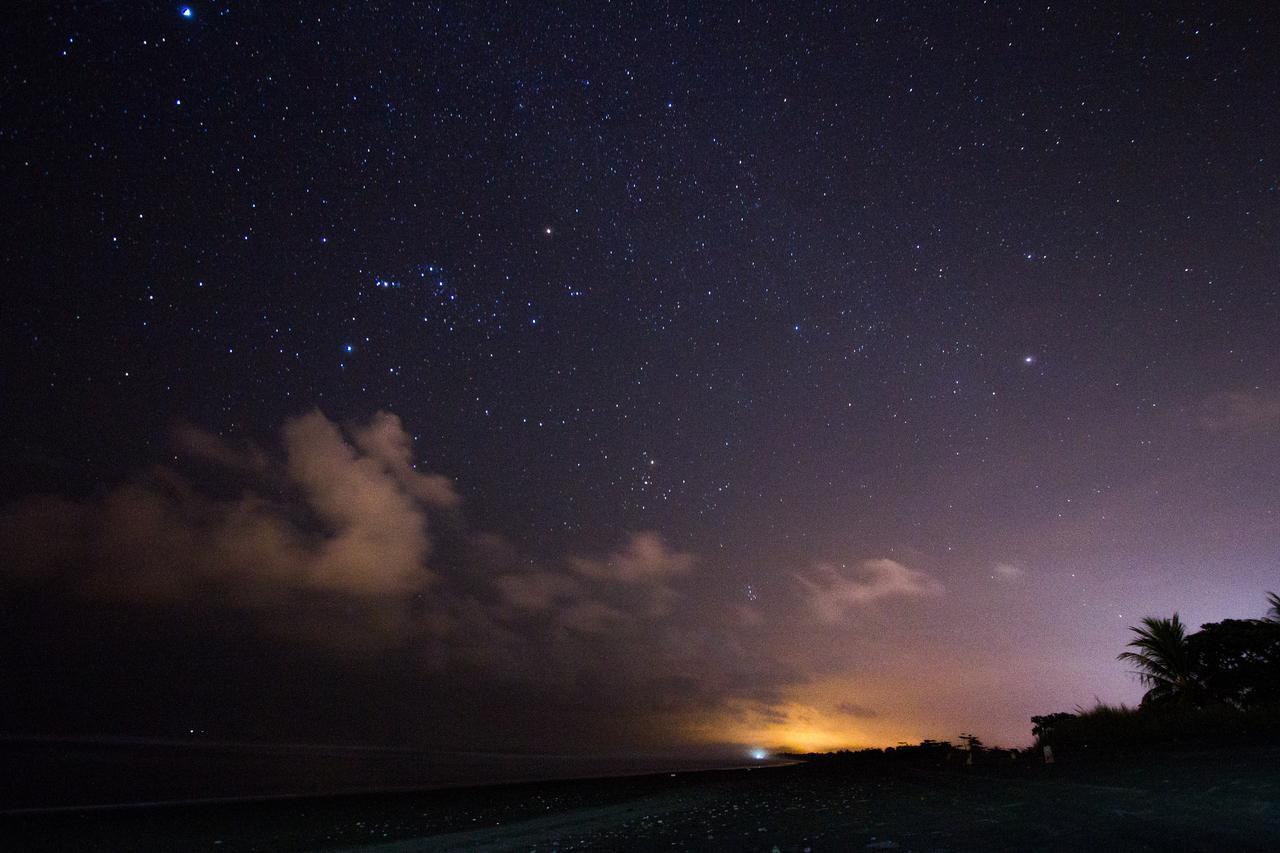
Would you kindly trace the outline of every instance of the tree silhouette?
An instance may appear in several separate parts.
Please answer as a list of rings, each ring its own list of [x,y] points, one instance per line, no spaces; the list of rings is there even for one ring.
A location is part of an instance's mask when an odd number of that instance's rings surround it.
[[[1199,680],[1207,696],[1238,709],[1269,706],[1280,702],[1280,622],[1267,619],[1228,620],[1202,625],[1201,630],[1189,636],[1187,641],[1197,665]]]
[[[1068,726],[1078,719],[1077,714],[1066,712],[1058,712],[1050,714],[1031,717],[1033,725],[1032,733],[1038,743],[1052,740],[1057,729],[1064,726]]]
[[[1266,618],[1267,621],[1280,622],[1280,594],[1273,592],[1267,592],[1267,600],[1270,606]]]
[[[1135,650],[1122,652],[1117,659],[1133,664],[1142,683],[1149,688],[1142,700],[1142,704],[1195,701],[1202,690],[1197,677],[1195,656],[1187,641],[1185,626],[1176,612],[1171,618],[1144,617],[1140,625],[1129,628],[1136,636],[1126,645]]]

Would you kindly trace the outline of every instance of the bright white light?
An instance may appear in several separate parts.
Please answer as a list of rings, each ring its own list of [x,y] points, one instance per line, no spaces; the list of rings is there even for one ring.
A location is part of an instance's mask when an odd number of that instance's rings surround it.
[[[767,752],[762,749],[756,749],[751,752],[752,757],[756,760],[763,760],[767,758]]]
[[[184,6],[180,8],[179,13],[183,18],[189,19],[193,18],[194,14],[194,10],[189,6]]]

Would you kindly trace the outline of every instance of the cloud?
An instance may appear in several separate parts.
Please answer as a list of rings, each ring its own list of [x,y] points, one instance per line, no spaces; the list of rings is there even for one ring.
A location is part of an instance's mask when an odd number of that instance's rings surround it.
[[[623,611],[599,601],[586,600],[568,606],[557,614],[557,623],[565,628],[585,634],[601,634],[618,629],[631,623],[633,619]]]
[[[851,725],[847,714],[825,713],[818,707],[802,702],[779,697],[769,700],[730,700],[714,710],[695,726],[706,739],[718,738],[724,741],[784,751],[824,751],[847,748],[858,743],[858,727]]]
[[[352,430],[365,453],[364,457],[344,439],[337,426],[318,411],[286,422],[283,431],[288,479],[301,488],[307,504],[328,528],[311,550],[302,572],[309,584],[362,594],[400,593],[424,586],[431,579],[424,565],[431,548],[424,509],[423,490],[434,500],[441,499],[436,488],[426,488],[395,468],[400,460],[383,458],[368,449],[382,450],[408,441],[408,437],[376,435],[374,441],[359,441],[372,433],[384,433],[388,416],[399,431],[399,419],[381,412],[368,427]]]
[[[734,605],[684,595],[696,582],[697,558],[650,529],[632,532],[603,554],[570,550],[564,557],[532,557],[498,534],[465,530],[454,485],[441,475],[415,468],[413,440],[398,418],[388,413],[343,425],[315,411],[285,421],[272,445],[230,441],[186,423],[172,430],[176,461],[139,471],[125,482],[86,498],[37,495],[0,509],[0,594],[30,602],[35,588],[57,613],[79,614],[113,627],[106,633],[67,640],[94,643],[99,635],[131,643],[108,662],[120,691],[138,690],[137,704],[164,705],[130,674],[163,659],[180,672],[194,649],[218,665],[222,682],[244,678],[246,650],[260,679],[265,704],[279,700],[304,670],[343,672],[349,683],[322,677],[324,690],[358,705],[372,684],[398,698],[378,706],[396,732],[421,726],[427,739],[455,729],[546,748],[548,743],[665,743],[695,714],[717,706],[726,698],[766,699],[796,673],[773,653],[771,622],[754,613],[751,631],[740,631],[743,616]],[[148,635],[155,622],[171,626],[164,641]],[[338,727],[348,718],[337,709],[319,714]]]
[[[491,581],[512,617],[518,618],[535,614],[549,615],[555,625],[579,632],[597,634],[630,626],[636,616],[660,617],[670,614],[678,596],[669,581],[688,572],[695,563],[694,555],[669,548],[661,535],[653,531],[630,533],[623,544],[602,558],[570,557],[567,562],[567,570],[554,571],[538,568],[500,572]],[[511,554],[490,538],[477,544],[491,562],[499,565],[515,563]]]
[[[852,717],[868,719],[878,717],[878,712],[873,708],[850,702],[841,702],[836,705],[834,709],[837,713]]]
[[[604,560],[577,558],[571,559],[571,564],[578,573],[589,578],[632,584],[660,582],[677,575],[684,574],[693,566],[695,561],[692,554],[669,549],[658,533],[650,531],[630,534],[627,543],[607,556]]]
[[[1201,402],[1199,423],[1210,432],[1233,434],[1247,434],[1270,433],[1280,430],[1280,391],[1267,391],[1256,389],[1247,391],[1231,391],[1214,394]]]
[[[842,620],[850,609],[885,598],[900,597],[916,598],[940,595],[944,590],[942,584],[926,573],[911,569],[891,559],[867,559],[851,569],[846,565],[820,564],[807,575],[795,575],[811,608],[820,621],[832,623]]]
[[[580,586],[573,577],[546,571],[533,571],[524,573],[503,574],[495,578],[493,582],[504,601],[518,611],[547,612],[558,605],[575,600],[580,594]]]
[[[412,441],[397,415],[379,410],[366,425],[354,427],[351,432],[355,443],[368,457],[380,461],[408,493],[429,506],[451,510],[460,504],[460,499],[451,480],[443,475],[422,473],[416,470],[412,461]]]
[[[1005,562],[1001,562],[994,565],[992,569],[992,577],[999,580],[1008,581],[1016,581],[1024,576],[1025,570],[1016,564]]]
[[[652,617],[664,616],[671,612],[678,596],[670,581],[689,572],[696,562],[694,555],[669,548],[660,534],[652,531],[630,533],[627,542],[601,559],[575,557],[569,560],[570,567],[583,579],[610,588],[606,595],[627,597],[630,610],[642,610]]]
[[[181,422],[171,430],[171,442],[175,451],[234,471],[261,473],[268,468],[269,460],[264,452],[252,445],[237,448],[213,433],[192,424]]]
[[[408,441],[393,416],[378,415],[368,425],[353,427],[357,448],[319,410],[287,421],[281,431],[284,461],[271,463],[261,451],[238,450],[196,427],[178,427],[173,440],[183,451],[227,468],[244,471],[274,470],[274,489],[259,482],[231,500],[208,496],[172,467],[155,467],[98,498],[77,502],[49,496],[33,497],[7,509],[0,518],[0,553],[16,575],[67,576],[81,592],[94,597],[130,600],[186,600],[216,598],[235,605],[261,607],[300,594],[338,593],[359,599],[403,594],[427,588],[436,577],[426,564],[432,552],[427,510],[457,503],[450,489],[405,467],[403,453]]]

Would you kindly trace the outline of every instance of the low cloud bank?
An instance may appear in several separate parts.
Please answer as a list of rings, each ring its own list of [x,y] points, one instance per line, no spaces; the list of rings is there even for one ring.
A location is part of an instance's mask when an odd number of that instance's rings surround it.
[[[62,595],[66,613],[82,612],[131,629],[134,613],[168,614],[173,629],[164,643],[140,634],[120,641],[118,659],[102,658],[126,684],[143,657],[172,658],[181,677],[207,681],[182,665],[196,648],[233,684],[245,674],[245,624],[260,634],[249,652],[262,673],[255,690],[331,695],[312,723],[341,729],[367,724],[343,711],[343,702],[365,703],[368,690],[380,690],[379,721],[396,741],[439,736],[481,743],[666,743],[715,736],[688,723],[746,703],[757,709],[776,705],[787,686],[810,676],[785,649],[809,647],[803,636],[840,630],[849,611],[877,602],[937,596],[943,588],[933,577],[889,559],[817,566],[796,576],[772,604],[745,605],[718,590],[699,558],[654,530],[620,531],[612,548],[570,551],[557,558],[535,558],[499,534],[468,530],[453,481],[416,465],[412,439],[397,416],[381,411],[365,421],[339,424],[316,410],[285,421],[274,449],[230,441],[194,425],[180,424],[171,433],[176,462],[150,468],[97,496],[76,500],[50,494],[30,497],[0,510],[0,595],[38,589],[43,602]],[[298,661],[341,661],[343,677],[327,676],[301,674]],[[852,704],[838,712],[848,718],[870,716],[871,711]],[[68,684],[69,703],[83,703],[79,685]]]

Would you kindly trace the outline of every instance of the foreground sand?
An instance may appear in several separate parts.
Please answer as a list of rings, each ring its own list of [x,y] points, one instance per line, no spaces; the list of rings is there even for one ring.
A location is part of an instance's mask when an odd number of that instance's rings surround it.
[[[1280,752],[1186,753],[1145,760],[1092,765],[939,772],[915,769],[845,769],[802,766],[508,786],[458,791],[102,813],[9,817],[0,829],[0,847],[29,850],[339,850],[387,853],[454,850],[879,850],[1280,850]]]

